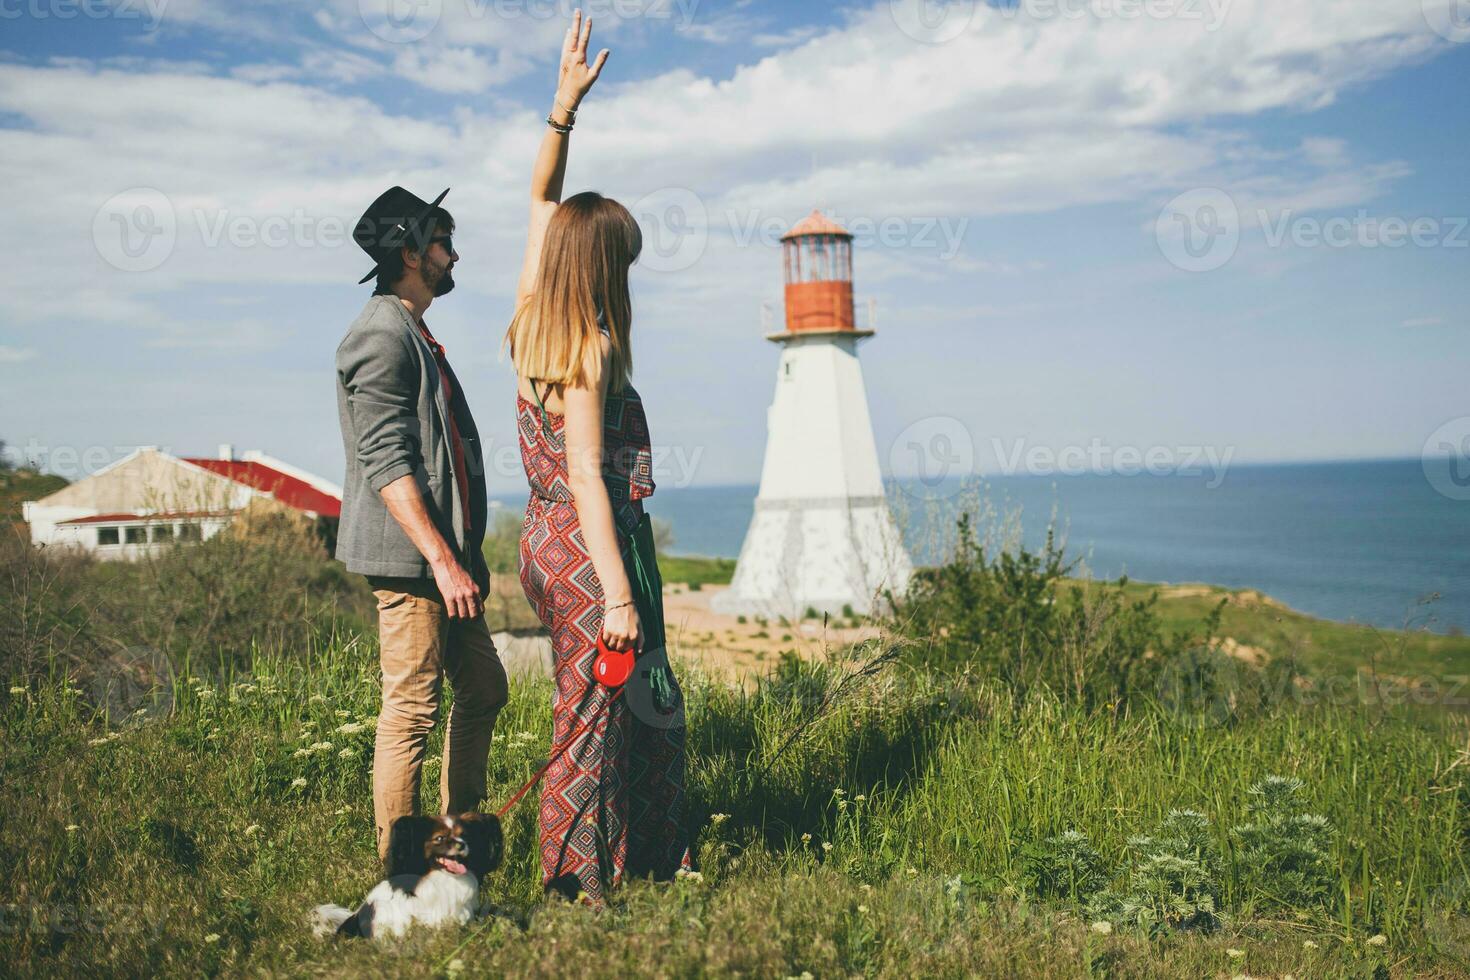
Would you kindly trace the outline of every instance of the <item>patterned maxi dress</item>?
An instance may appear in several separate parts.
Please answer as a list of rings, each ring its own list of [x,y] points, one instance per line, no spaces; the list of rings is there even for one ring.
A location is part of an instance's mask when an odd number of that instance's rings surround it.
[[[586,546],[568,482],[562,416],[542,412],[539,406],[518,395],[518,426],[522,460],[531,488],[520,546],[520,574],[524,592],[551,635],[554,655],[553,750],[558,749],[590,719],[597,718],[593,727],[553,763],[543,783],[539,814],[543,885],[573,874],[586,894],[598,903],[628,875],[667,879],[691,864],[683,828],[685,758],[683,712],[679,710],[677,727],[640,708],[635,686],[648,672],[636,669],[626,691],[608,706],[609,692],[593,681],[592,670],[604,616],[604,594]],[[620,543],[627,561],[627,539],[644,515],[641,500],[653,493],[649,432],[641,399],[631,386],[607,394],[604,417],[604,475]],[[665,653],[651,651],[640,658],[638,666]]]

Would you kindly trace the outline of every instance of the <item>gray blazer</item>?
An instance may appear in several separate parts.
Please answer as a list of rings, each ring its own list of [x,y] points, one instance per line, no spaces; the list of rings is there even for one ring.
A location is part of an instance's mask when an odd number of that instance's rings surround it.
[[[335,555],[349,570],[373,576],[433,578],[427,562],[389,512],[380,495],[381,488],[409,474],[418,482],[431,518],[484,594],[489,588],[489,574],[481,549],[486,521],[487,498],[482,446],[460,383],[450,369],[453,405],[446,401],[436,358],[400,299],[392,295],[373,295],[336,350],[337,400],[347,465],[342,510]],[[469,485],[472,529],[465,528],[447,420],[453,412],[462,439]]]

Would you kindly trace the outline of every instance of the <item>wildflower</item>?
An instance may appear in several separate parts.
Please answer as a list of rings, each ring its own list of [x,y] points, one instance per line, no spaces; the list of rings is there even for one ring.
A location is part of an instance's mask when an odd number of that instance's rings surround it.
[[[315,743],[310,747],[312,751],[317,751],[324,752],[332,750],[334,747],[333,743],[329,741],[320,741]]]
[[[916,877],[918,874],[918,869],[912,866],[907,869],[907,874],[911,877]]]
[[[326,701],[326,698],[320,694],[314,694],[309,697],[309,702],[314,703],[321,703]]]
[[[722,813],[716,813],[710,815],[710,822],[712,826],[719,826],[729,819],[730,814]]]
[[[1314,950],[1319,948],[1318,944],[1309,939],[1303,942],[1303,949]]]
[[[857,907],[857,911],[859,914],[866,915],[869,911],[869,907],[865,904],[859,904]]]
[[[340,758],[347,759],[353,758],[358,754],[356,750],[351,748],[345,748],[338,753]]]
[[[108,743],[109,739],[105,737],[96,738],[90,739],[89,738],[88,745],[92,747],[96,747],[104,745]]]
[[[692,883],[700,883],[704,880],[701,872],[680,868],[675,873],[675,878],[686,880]]]
[[[1225,951],[1227,956],[1231,958],[1239,958],[1245,956],[1245,951],[1240,949],[1232,948],[1227,948]]]
[[[204,938],[204,942],[211,944],[218,943],[222,937],[217,933],[209,933]]]
[[[252,836],[261,832],[262,828],[258,823],[247,826],[244,832],[247,837]]]
[[[348,722],[336,728],[336,733],[340,734],[349,735],[356,734],[364,730],[366,726],[360,722]]]
[[[825,841],[821,844],[823,852],[828,852],[832,849],[832,845],[830,841]]]
[[[118,739],[122,737],[122,733],[118,731],[109,732],[105,739],[108,741],[112,741]]]
[[[79,826],[75,823],[66,825],[64,829],[68,833],[74,833],[79,830]]]
[[[1102,935],[1109,935],[1112,931],[1112,922],[1105,920],[1101,920],[1091,923],[1090,928],[1092,932]]]
[[[867,801],[867,796],[864,794],[859,794],[854,797],[855,801],[860,803]]]
[[[148,709],[145,707],[140,707],[133,712],[132,715],[134,717],[147,714]]]
[[[812,835],[808,832],[804,832],[801,836],[801,842],[804,844],[809,844],[812,839]]]
[[[339,709],[334,712],[337,718],[351,718],[351,712],[344,709]]]
[[[24,686],[11,686],[9,689],[9,693],[13,696],[18,696],[26,694],[27,690]]]
[[[1372,946],[1383,946],[1388,942],[1387,937],[1383,934],[1376,934],[1365,941]]]
[[[833,795],[839,797],[845,796],[845,791],[840,788],[835,788],[833,791]]]
[[[296,750],[293,754],[293,756],[298,758],[308,756],[312,754],[310,749],[304,747]]]
[[[454,958],[447,963],[446,968],[446,973],[450,976],[456,976],[463,972],[465,965],[463,960],[459,958]]]
[[[307,780],[303,777],[296,777],[290,784],[292,788],[304,788],[307,784]]]
[[[205,700],[213,698],[215,693],[212,689],[201,687],[198,691],[198,697]]]
[[[867,883],[863,883],[859,886],[861,890],[866,893],[871,893],[872,889],[871,885]]]
[[[348,814],[352,812],[352,808],[351,805],[345,805],[342,807],[337,809],[334,814],[339,816]]]

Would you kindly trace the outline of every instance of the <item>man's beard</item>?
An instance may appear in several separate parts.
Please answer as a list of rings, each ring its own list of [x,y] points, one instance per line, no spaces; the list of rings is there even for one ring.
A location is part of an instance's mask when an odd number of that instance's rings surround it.
[[[435,268],[426,264],[422,267],[422,277],[435,298],[442,296],[453,290],[455,285],[449,266]]]

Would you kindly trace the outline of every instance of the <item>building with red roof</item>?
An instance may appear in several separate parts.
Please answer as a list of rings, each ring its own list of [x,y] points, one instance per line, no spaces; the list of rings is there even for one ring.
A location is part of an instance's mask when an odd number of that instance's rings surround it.
[[[314,522],[331,537],[341,513],[341,488],[315,475],[256,451],[237,457],[232,447],[224,444],[216,457],[176,457],[155,447],[142,447],[120,460],[42,499],[23,503],[23,516],[29,525],[32,543],[38,546],[77,548],[104,558],[133,559],[177,543],[202,541],[225,529],[244,509],[264,507],[292,513]]]

